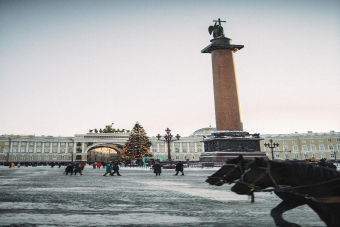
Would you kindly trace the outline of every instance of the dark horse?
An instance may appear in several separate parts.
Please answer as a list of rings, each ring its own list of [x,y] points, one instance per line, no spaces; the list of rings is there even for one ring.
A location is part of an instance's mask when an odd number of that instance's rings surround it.
[[[233,186],[231,190],[236,193],[249,195],[254,191],[266,191],[265,188],[274,187],[275,194],[283,200],[278,206],[271,210],[271,214],[277,226],[300,226],[286,221],[281,217],[284,212],[305,204],[315,211],[323,222],[329,227],[335,227],[340,225],[340,173],[332,169],[296,162],[283,162],[265,161],[262,159],[255,158],[255,160],[247,165],[247,170],[240,180]],[[288,187],[281,187],[284,185]]]
[[[251,161],[245,160],[244,160],[242,155],[239,155],[237,158],[228,160],[226,165],[223,166],[216,172],[213,175],[209,176],[206,182],[212,185],[219,186],[224,185],[222,184],[227,183],[229,184],[234,183],[235,180],[239,180],[244,172],[245,168],[245,166]],[[253,204],[254,200],[254,196],[252,192],[251,197],[251,201]]]

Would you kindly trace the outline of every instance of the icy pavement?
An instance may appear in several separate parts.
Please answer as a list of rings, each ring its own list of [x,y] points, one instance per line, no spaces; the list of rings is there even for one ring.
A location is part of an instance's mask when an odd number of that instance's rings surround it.
[[[63,176],[64,168],[36,167],[24,167],[12,169],[0,165],[0,226],[138,226],[242,226],[271,227],[275,225],[269,214],[271,209],[282,201],[273,194],[267,193],[256,193],[254,205],[247,196],[242,196],[231,193],[229,184],[218,187],[205,183],[206,177],[214,173],[217,169],[185,169],[185,176],[174,176],[174,170],[163,170],[161,177],[156,177],[150,169],[120,168],[121,177],[101,176],[105,173],[105,169],[93,169],[89,166],[85,167],[83,175]],[[308,206],[302,206],[286,213],[284,219],[305,226],[326,226]]]

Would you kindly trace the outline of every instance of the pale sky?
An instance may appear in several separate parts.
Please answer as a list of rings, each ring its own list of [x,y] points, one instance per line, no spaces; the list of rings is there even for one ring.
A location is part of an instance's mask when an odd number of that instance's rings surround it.
[[[253,133],[267,134],[271,133],[318,132],[340,131],[340,1],[322,0],[266,0],[250,1],[228,0],[216,1],[182,0],[160,1],[156,0],[116,1],[61,0],[51,1],[39,0],[0,1],[0,134],[26,134],[64,136],[87,133],[88,129],[101,128],[113,122],[115,128],[132,129],[136,121],[140,122],[150,137],[163,133],[168,126],[173,133],[188,136],[197,129],[211,125],[215,128],[215,119],[211,59],[210,54],[201,54],[201,50],[210,44],[212,37],[208,32],[208,28],[218,17],[226,21],[223,25],[226,36],[232,39],[232,43],[244,45],[243,49],[234,55],[244,130]]]

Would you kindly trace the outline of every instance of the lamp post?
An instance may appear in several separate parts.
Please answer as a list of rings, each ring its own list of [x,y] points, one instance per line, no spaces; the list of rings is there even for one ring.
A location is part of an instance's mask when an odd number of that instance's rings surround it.
[[[172,164],[170,150],[170,143],[172,140],[173,136],[170,132],[172,131],[168,128],[164,131],[166,131],[166,133],[163,137],[167,143],[168,145],[168,163],[171,164]],[[178,133],[175,137],[178,139],[176,140],[179,140],[181,136]],[[162,136],[159,134],[156,136],[158,139],[159,141]]]
[[[271,149],[272,159],[273,161],[274,159],[273,149],[279,146],[279,144],[277,143],[273,143],[273,140],[271,139],[268,141],[271,143],[265,143],[264,146],[270,148]]]

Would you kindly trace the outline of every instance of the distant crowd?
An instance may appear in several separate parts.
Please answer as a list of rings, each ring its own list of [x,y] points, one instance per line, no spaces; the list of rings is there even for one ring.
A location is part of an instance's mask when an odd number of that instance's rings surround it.
[[[19,168],[22,166],[28,167],[29,166],[35,167],[40,166],[49,166],[53,168],[58,165],[58,168],[65,167],[64,176],[71,175],[78,175],[76,174],[83,175],[83,171],[86,165],[86,162],[66,162],[68,163],[62,162],[53,162],[45,163],[47,162],[39,163],[25,163],[21,164],[19,161],[18,163],[3,163],[10,168]],[[108,173],[111,177],[117,174],[117,176],[122,176],[119,171],[121,165],[128,166],[126,163],[114,162],[111,161],[107,163],[96,162],[88,164],[94,169],[98,169],[105,168],[106,173],[102,176],[106,176]],[[142,166],[150,167],[156,175],[156,176],[160,176],[163,168],[164,162],[162,163],[158,161],[154,161]],[[177,174],[181,171],[181,175],[184,176],[184,165],[180,160],[175,166],[175,175],[179,175]],[[138,166],[140,165],[135,165]]]

